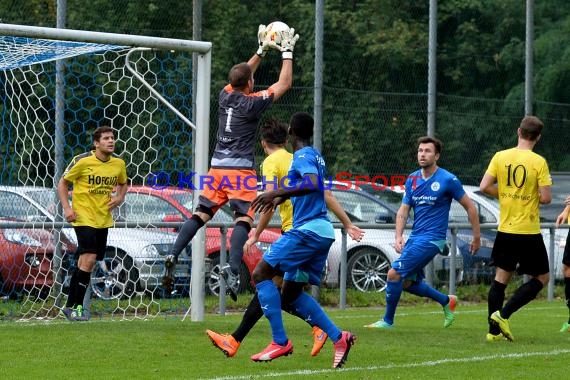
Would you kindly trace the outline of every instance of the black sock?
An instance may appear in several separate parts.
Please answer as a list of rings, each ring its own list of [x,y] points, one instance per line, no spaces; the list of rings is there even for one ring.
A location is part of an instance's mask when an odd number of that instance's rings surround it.
[[[171,254],[178,258],[181,252],[189,243],[195,235],[198,230],[205,224],[201,218],[194,214],[191,218],[184,222],[179,232],[175,242],[172,249]]]
[[[77,287],[77,282],[78,273],[79,269],[75,269],[75,270],[71,277],[68,292],[68,297],[66,302],[65,307],[70,307],[72,308],[76,306],[75,303],[75,299],[76,301],[75,295]]]
[[[488,296],[488,318],[496,311],[502,309],[505,297],[505,293],[506,285],[494,280],[490,288]],[[494,324],[489,322],[489,333],[495,335],[499,335],[500,331],[499,327]]]
[[[239,342],[242,342],[243,340],[256,323],[263,317],[263,312],[258,298],[257,293],[255,293],[243,315],[240,325],[236,329],[231,335]]]
[[[568,323],[570,323],[570,277],[564,277],[564,298],[566,298],[566,305],[568,308]]]
[[[238,221],[235,226],[232,233],[230,240],[230,256],[229,263],[231,270],[234,275],[238,275],[243,255],[243,246],[248,238],[249,231],[251,230],[251,226],[246,222],[242,221]]]
[[[75,293],[75,303],[82,306],[84,297],[85,297],[86,291],[90,283],[91,273],[82,271],[83,270],[78,269],[77,274],[77,285]]]
[[[532,301],[543,288],[542,282],[535,278],[533,278],[522,285],[517,289],[513,295],[508,301],[501,311],[501,316],[506,319],[510,318],[511,315],[525,305]]]

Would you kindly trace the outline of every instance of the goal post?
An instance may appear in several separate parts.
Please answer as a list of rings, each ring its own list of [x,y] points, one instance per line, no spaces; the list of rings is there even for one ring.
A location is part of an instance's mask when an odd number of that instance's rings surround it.
[[[134,35],[4,24],[0,22],[0,83],[5,93],[0,101],[0,115],[4,125],[0,142],[14,145],[2,147],[2,154],[14,154],[10,171],[1,173],[2,184],[55,187],[65,164],[81,149],[86,150],[91,148],[86,126],[102,120],[109,121],[118,134],[117,139],[125,149],[117,153],[126,161],[130,179],[142,184],[153,171],[165,170],[183,172],[194,171],[197,178],[207,172],[208,164],[211,62],[212,43],[208,42]],[[192,321],[202,321],[204,317],[205,247],[205,230],[201,229],[193,240],[190,295]],[[192,81],[185,80],[192,68],[192,54],[195,58],[196,88],[192,88]],[[186,129],[195,129],[195,136],[191,151],[194,161],[188,159],[190,149],[183,146],[193,139]],[[195,110],[189,111],[186,98],[191,100],[195,95]],[[55,88],[63,88],[62,99],[56,99]],[[165,127],[175,143],[165,141]],[[199,191],[193,191],[194,205],[198,202]],[[141,308],[134,304],[118,309]],[[187,116],[194,112],[195,125]],[[66,62],[63,76],[60,62]],[[57,115],[64,115],[60,122],[56,123]],[[39,228],[46,228],[44,221]]]

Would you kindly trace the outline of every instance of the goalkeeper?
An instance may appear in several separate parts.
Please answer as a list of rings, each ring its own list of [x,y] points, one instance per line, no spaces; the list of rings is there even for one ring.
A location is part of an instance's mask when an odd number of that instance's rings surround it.
[[[166,289],[172,287],[174,269],[180,253],[190,242],[198,230],[204,226],[224,204],[229,203],[234,215],[235,225],[230,240],[230,252],[229,265],[221,268],[220,273],[226,283],[228,291],[233,300],[237,300],[237,291],[230,286],[235,281],[229,281],[230,276],[237,276],[243,256],[243,248],[252,227],[254,212],[249,206],[257,195],[257,178],[254,159],[255,136],[263,113],[276,101],[282,97],[292,86],[293,72],[293,49],[298,38],[293,29],[280,32],[281,41],[280,46],[270,41],[264,41],[266,26],[260,25],[258,29],[258,51],[246,62],[237,64],[231,68],[228,75],[229,83],[219,92],[218,126],[217,140],[207,177],[212,179],[211,185],[204,188],[199,198],[199,202],[191,218],[183,224],[170,254],[166,257],[165,264],[166,271],[162,282]],[[262,58],[271,47],[280,50],[283,58],[278,81],[265,90],[254,92],[254,74],[259,66]],[[246,183],[239,182],[247,179]]]
[[[288,134],[287,125],[270,118],[261,128],[261,144],[267,157],[262,164],[262,177],[267,184],[265,191],[276,190],[287,176],[293,155],[285,149]],[[229,357],[235,356],[243,340],[256,323],[264,315],[256,292],[244,313],[241,323],[232,334],[220,334],[211,330],[205,331],[214,345]],[[347,232],[353,240],[361,240],[364,232],[352,223],[330,190],[325,190],[325,200],[328,208],[339,218]],[[293,211],[291,201],[287,200],[279,206],[279,213],[281,220],[282,232],[284,233],[292,228],[293,220]],[[270,222],[273,215],[273,210],[261,215],[254,235],[248,239],[244,248],[245,252],[258,241],[260,235]],[[313,327],[312,332],[314,340],[310,356],[317,356],[327,339],[327,334],[312,322],[307,322]],[[282,304],[283,309],[292,314],[302,318],[289,304]],[[282,276],[276,276],[273,280],[280,288],[282,280]]]

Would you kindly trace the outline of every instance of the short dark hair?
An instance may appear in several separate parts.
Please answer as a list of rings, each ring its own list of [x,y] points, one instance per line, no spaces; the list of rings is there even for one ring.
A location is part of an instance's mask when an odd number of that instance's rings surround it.
[[[242,62],[233,66],[230,70],[228,76],[228,80],[232,87],[236,89],[243,89],[248,83],[252,75],[252,72],[250,67],[246,62]]]
[[[314,121],[313,117],[309,113],[303,112],[298,112],[293,114],[290,120],[290,130],[292,134],[306,140],[310,139],[313,135]]]
[[[541,134],[542,130],[544,126],[543,122],[536,116],[525,116],[520,123],[521,137],[526,140],[532,141],[536,141]]]
[[[105,126],[98,127],[93,133],[92,140],[94,141],[92,142],[99,141],[101,136],[103,133],[107,133],[109,132],[114,133],[114,130],[109,126],[105,125]]]
[[[285,145],[287,141],[288,127],[285,123],[281,122],[276,118],[270,117],[265,121],[261,127],[261,139],[265,141],[266,143],[276,145]]]
[[[423,137],[418,138],[417,143],[418,141],[418,145],[432,143],[435,147],[435,149],[436,153],[440,154],[442,150],[443,146],[442,142],[438,139],[434,137],[427,136],[423,136]]]

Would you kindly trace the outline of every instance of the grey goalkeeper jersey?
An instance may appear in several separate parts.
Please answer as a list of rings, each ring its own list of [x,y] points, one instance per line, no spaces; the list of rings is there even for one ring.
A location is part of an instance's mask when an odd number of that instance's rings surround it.
[[[228,84],[219,92],[219,106],[218,113],[219,123],[217,135],[217,141],[211,161],[211,168],[250,169],[255,169],[254,154],[256,132],[263,112],[270,107],[273,102],[273,91],[268,90],[247,94],[235,90]]]

